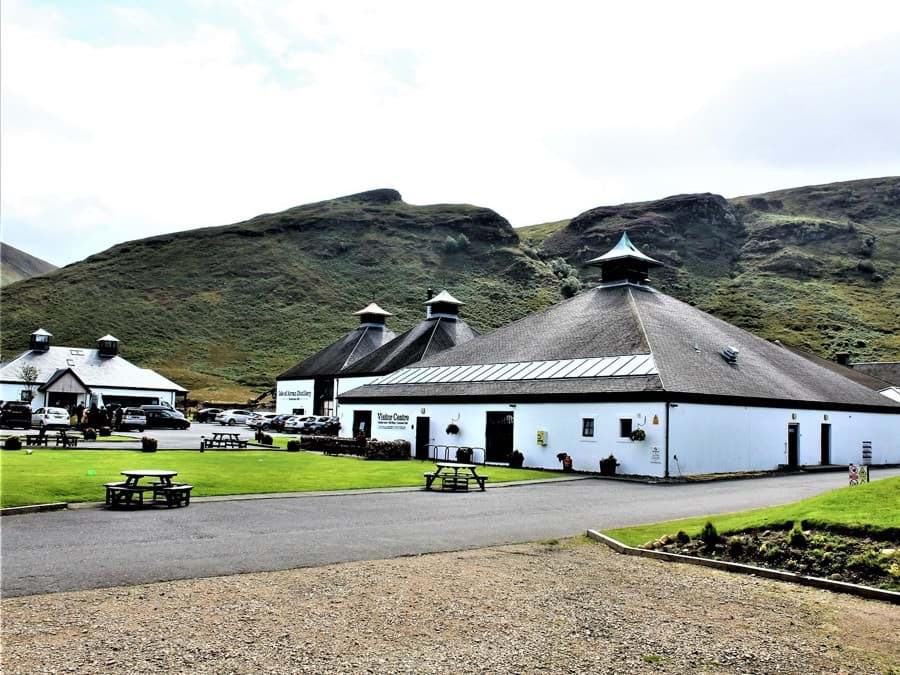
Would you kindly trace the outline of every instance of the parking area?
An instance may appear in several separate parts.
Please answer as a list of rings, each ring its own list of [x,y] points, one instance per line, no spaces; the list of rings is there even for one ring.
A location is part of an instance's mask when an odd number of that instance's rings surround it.
[[[135,437],[135,443],[90,443],[89,447],[100,447],[112,449],[131,449],[139,447],[141,436],[149,436],[158,440],[158,449],[195,449],[199,450],[201,441],[204,437],[209,438],[216,432],[221,432],[225,430],[238,433],[242,439],[253,441],[255,430],[243,425],[228,426],[212,423],[192,423],[190,428],[185,430],[167,429],[145,429],[144,433],[136,432],[124,432],[120,435]],[[285,434],[269,433],[273,436],[280,436]]]

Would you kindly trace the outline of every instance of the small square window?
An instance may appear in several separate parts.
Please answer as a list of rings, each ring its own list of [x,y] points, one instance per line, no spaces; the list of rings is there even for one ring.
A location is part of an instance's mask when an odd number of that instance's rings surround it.
[[[583,418],[582,423],[582,437],[594,437],[594,418]]]
[[[620,424],[620,431],[619,436],[622,438],[630,438],[632,433],[633,427],[633,420],[630,418],[620,418],[619,422]]]

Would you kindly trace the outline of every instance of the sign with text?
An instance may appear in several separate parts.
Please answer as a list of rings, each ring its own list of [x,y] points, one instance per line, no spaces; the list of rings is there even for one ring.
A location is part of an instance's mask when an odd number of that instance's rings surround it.
[[[409,428],[410,420],[409,415],[397,413],[377,413],[376,428],[383,430],[404,430]]]

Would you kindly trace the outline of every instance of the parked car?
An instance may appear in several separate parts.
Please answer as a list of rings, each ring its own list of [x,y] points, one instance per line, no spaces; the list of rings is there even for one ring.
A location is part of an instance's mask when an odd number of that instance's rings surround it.
[[[68,429],[70,426],[70,417],[66,409],[55,407],[43,407],[34,412],[31,416],[31,426],[39,428],[40,430],[59,429]]]
[[[301,433],[317,435],[337,435],[340,429],[340,421],[338,417],[328,416],[314,418],[312,421],[307,422],[301,430]]]
[[[285,421],[293,415],[284,414],[280,414],[275,416],[269,423],[271,430],[276,431],[284,431]]]
[[[232,426],[238,424],[245,424],[252,414],[248,410],[230,409],[223,411],[216,416],[216,420],[219,424]]]
[[[217,408],[206,408],[197,411],[194,416],[194,421],[200,423],[211,423],[216,421],[216,416],[223,411],[223,409]]]
[[[191,423],[186,419],[182,413],[169,407],[161,405],[146,405],[141,407],[146,416],[146,428],[161,428],[188,429]]]
[[[146,413],[142,408],[128,407],[123,410],[123,415],[120,430],[124,431],[131,430],[135,430],[142,432],[147,425],[147,418]]]
[[[258,429],[263,431],[267,431],[271,429],[271,421],[278,416],[274,413],[262,413],[255,415],[249,419],[247,424],[252,428]]]
[[[0,406],[0,427],[11,428],[21,427],[25,429],[31,428],[32,420],[32,413],[31,406],[27,403],[12,401],[7,401]]]
[[[307,422],[314,421],[316,417],[308,416],[290,416],[284,423],[283,429],[285,433],[300,433],[305,426]]]

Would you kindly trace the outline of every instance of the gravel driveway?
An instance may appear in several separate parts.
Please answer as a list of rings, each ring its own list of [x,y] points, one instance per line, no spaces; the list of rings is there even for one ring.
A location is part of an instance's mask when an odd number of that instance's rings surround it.
[[[7,673],[62,672],[194,672],[198,673],[303,672],[599,672],[884,673],[900,667],[900,608],[884,603],[706,569],[621,556],[578,539],[560,544],[530,544],[284,571],[7,599],[3,601],[3,671]]]

